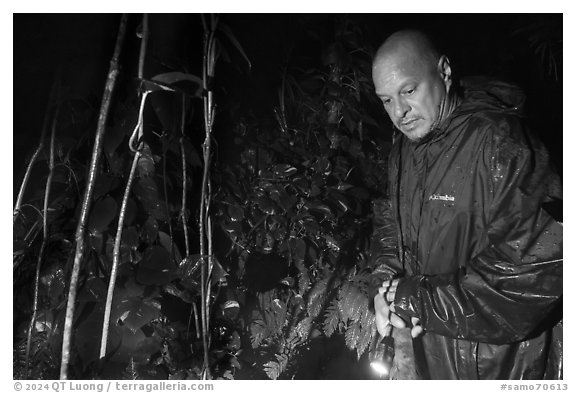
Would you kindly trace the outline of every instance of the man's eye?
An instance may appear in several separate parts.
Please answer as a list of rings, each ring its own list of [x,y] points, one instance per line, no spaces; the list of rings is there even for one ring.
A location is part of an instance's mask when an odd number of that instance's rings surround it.
[[[392,101],[389,99],[382,99],[383,104],[386,105],[390,103]]]
[[[411,95],[415,90],[415,88],[411,88],[413,89],[409,89],[405,91],[406,96],[407,95]]]

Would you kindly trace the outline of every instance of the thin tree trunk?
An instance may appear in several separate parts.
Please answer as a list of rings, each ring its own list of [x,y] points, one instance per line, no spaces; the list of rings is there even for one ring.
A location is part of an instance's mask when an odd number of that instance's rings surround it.
[[[44,253],[48,239],[48,213],[49,199],[55,164],[54,163],[54,145],[56,126],[60,108],[58,105],[58,108],[55,112],[52,124],[49,153],[49,173],[46,181],[44,201],[43,212],[43,237],[40,250],[38,256],[35,275],[33,302],[33,310],[31,319],[28,330],[26,350],[26,367],[25,376],[28,377],[29,369],[30,353],[33,331],[38,309],[39,287],[40,274]]]
[[[213,93],[210,89],[209,82],[214,76],[214,67],[216,58],[214,34],[216,29],[217,19],[214,15],[210,16],[210,22],[208,25],[203,14],[202,19],[204,34],[203,75],[203,87],[206,94],[204,97],[204,108],[205,140],[203,144],[203,151],[204,167],[202,180],[199,223],[200,252],[201,256],[201,308],[202,334],[204,354],[204,378],[211,379],[208,354],[209,348],[209,327],[208,323],[209,309],[209,297],[206,289],[208,280],[206,262],[210,263],[210,255],[207,254],[206,239],[211,234],[207,230],[207,221],[210,202],[209,190],[208,187],[209,183],[211,147],[211,137],[214,114]]]
[[[111,311],[115,285],[120,258],[120,252],[123,229],[127,205],[135,174],[141,154],[140,149],[141,145],[138,142],[143,134],[143,113],[147,96],[150,92],[144,92],[141,101],[139,112],[138,122],[129,141],[134,140],[137,133],[138,150],[135,153],[125,190],[120,210],[117,231],[113,252],[113,260],[107,294],[102,331],[102,335],[100,351],[100,360],[104,359],[106,352]],[[139,61],[138,78],[143,80],[143,71],[149,32],[148,27],[148,14],[143,14],[143,32],[140,50]],[[132,150],[132,145],[129,146]]]
[[[185,108],[186,99],[184,95],[181,96],[183,101],[182,106],[181,133],[181,136],[179,142],[181,154],[182,162],[182,196],[181,211],[180,215],[182,220],[184,236],[185,240],[185,248],[186,258],[190,255],[189,243],[188,226],[187,228],[188,221],[186,211],[187,187],[186,155],[184,145],[184,139],[185,131],[184,133],[185,123]]]
[[[71,341],[78,281],[85,245],[85,229],[89,212],[102,149],[103,138],[105,134],[106,124],[112,96],[119,71],[118,66],[119,57],[126,32],[127,16],[125,13],[121,19],[119,30],[105,88],[102,101],[90,165],[88,179],[82,203],[80,216],[75,235],[76,248],[68,295],[64,330],[62,348],[62,356],[60,372],[60,379],[68,379],[68,366],[70,358]]]
[[[54,95],[57,88],[57,84],[59,83],[59,77],[57,77],[52,88],[48,101],[44,117],[39,143],[31,158],[26,170],[17,198],[13,213],[13,223],[15,223],[19,215],[25,191],[34,165],[39,155],[43,149],[45,136],[49,121],[49,117],[54,99]]]

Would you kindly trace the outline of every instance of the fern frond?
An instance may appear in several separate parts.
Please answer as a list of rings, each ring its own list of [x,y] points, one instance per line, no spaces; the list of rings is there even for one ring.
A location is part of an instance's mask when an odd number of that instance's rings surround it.
[[[324,278],[316,283],[310,292],[308,300],[307,307],[308,315],[314,318],[318,316],[326,299],[327,295],[327,286],[329,278]]]
[[[362,355],[368,347],[373,337],[376,333],[376,328],[375,321],[366,325],[362,324],[359,339],[356,348],[357,355],[358,361]],[[370,313],[373,317],[374,320],[374,315]]]
[[[353,349],[352,350],[356,348],[359,340],[360,332],[360,325],[358,322],[354,322],[350,325],[349,325],[345,333],[345,339],[346,345],[349,349]]]
[[[351,320],[356,322],[360,321],[362,314],[368,307],[368,301],[367,296],[354,285],[350,283],[347,283],[341,287],[339,294],[339,308],[344,322]]]
[[[133,357],[130,357],[130,360],[126,368],[123,372],[122,375],[123,379],[130,380],[136,380],[140,379],[139,373],[138,372],[136,363],[134,361]]]
[[[298,337],[302,340],[304,341],[308,339],[312,326],[313,318],[311,317],[307,317],[305,318],[299,322],[295,328],[295,332]]]
[[[284,354],[275,354],[277,361],[269,361],[263,365],[265,373],[270,379],[275,380],[284,372],[287,366],[288,362],[288,356]]]
[[[323,326],[323,330],[327,337],[330,337],[337,329],[340,323],[341,319],[341,314],[339,310],[338,303],[338,299],[333,299],[326,311],[324,315],[325,316]]]

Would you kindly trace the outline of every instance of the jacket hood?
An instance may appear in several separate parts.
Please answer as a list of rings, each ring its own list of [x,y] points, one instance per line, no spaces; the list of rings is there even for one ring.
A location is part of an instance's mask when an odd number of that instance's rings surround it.
[[[455,111],[454,116],[466,115],[472,112],[484,111],[495,112],[507,112],[511,114],[522,115],[525,99],[525,95],[520,88],[511,84],[483,77],[471,77],[462,79],[461,84],[463,92],[463,100],[461,104]]]

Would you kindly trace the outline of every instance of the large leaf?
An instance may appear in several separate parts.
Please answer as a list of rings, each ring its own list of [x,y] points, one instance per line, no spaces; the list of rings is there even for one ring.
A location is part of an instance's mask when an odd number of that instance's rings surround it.
[[[120,316],[120,320],[133,332],[135,332],[143,326],[160,316],[161,306],[158,300],[154,299],[135,297],[123,299],[118,303],[118,312]]]
[[[162,221],[166,221],[168,218],[165,205],[161,200],[157,184],[154,178],[149,176],[139,178],[135,190],[136,196],[144,207],[147,213],[151,215],[155,218]]]
[[[181,82],[191,82],[197,87],[190,92],[192,96],[200,97],[201,95],[203,82],[201,78],[195,75],[179,72],[171,72],[167,73],[159,74],[151,78],[155,81],[159,82],[165,85],[170,85]]]
[[[143,143],[140,148],[141,154],[137,164],[138,174],[141,177],[150,176],[154,175],[155,171],[155,165],[153,156],[150,148],[147,143]]]
[[[116,202],[112,197],[109,196],[105,198],[96,202],[92,210],[90,215],[88,227],[91,232],[101,232],[107,229],[109,225],[116,215],[117,210],[118,206]]]
[[[163,285],[168,283],[175,277],[175,267],[173,263],[171,263],[170,254],[164,247],[158,246],[150,246],[145,252],[142,259],[138,264],[136,278],[140,283],[150,285]]]

